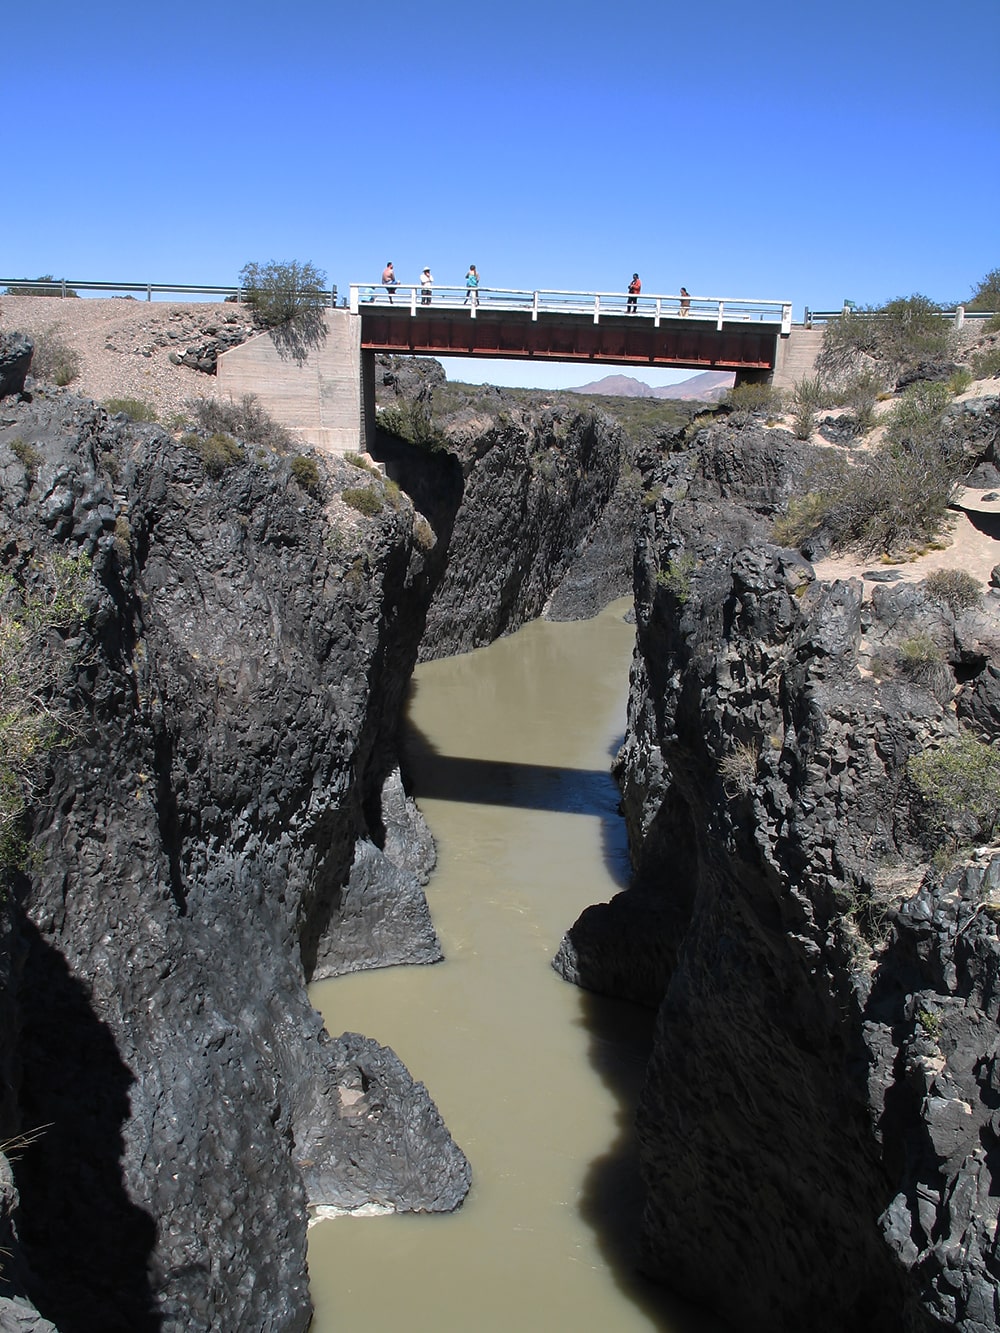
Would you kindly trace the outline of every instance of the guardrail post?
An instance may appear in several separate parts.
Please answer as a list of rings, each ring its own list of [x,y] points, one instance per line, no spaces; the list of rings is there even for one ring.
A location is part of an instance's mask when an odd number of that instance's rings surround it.
[[[417,295],[416,288],[415,286],[411,288],[411,316],[415,318],[417,303]]]
[[[659,329],[661,316],[661,298],[658,297],[656,300],[654,320],[654,327]]]
[[[356,284],[351,284],[349,291],[350,291],[350,312],[355,315],[358,314],[358,288]]]
[[[791,304],[785,303],[782,307],[781,334],[786,335],[790,334],[792,319],[792,309]]]
[[[595,293],[594,304],[594,322],[595,324],[599,323],[600,309],[600,295]]]
[[[147,298],[147,302],[151,302],[151,285],[147,284],[146,288]]]
[[[724,303],[720,300],[718,305],[717,324],[717,330],[721,331],[723,327],[724,315]]]
[[[955,318],[955,324],[957,328],[961,328],[963,326],[965,318],[965,307],[961,305],[956,307]]]
[[[537,322],[538,314],[538,290],[533,291],[532,314],[532,320]]]
[[[62,279],[60,285],[60,294],[62,298],[65,298],[67,293],[67,285],[65,279]]]

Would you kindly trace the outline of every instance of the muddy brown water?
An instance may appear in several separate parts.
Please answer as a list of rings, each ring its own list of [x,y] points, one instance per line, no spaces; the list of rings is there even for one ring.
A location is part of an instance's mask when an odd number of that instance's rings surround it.
[[[629,856],[609,765],[623,732],[634,629],[624,619],[630,603],[623,599],[587,623],[534,623],[485,649],[417,667],[410,705],[407,752],[417,800],[434,834],[439,858],[427,895],[447,961],[431,967],[392,967],[317,983],[311,993],[331,1032],[360,1031],[391,1047],[427,1087],[473,1167],[472,1193],[456,1214],[331,1219],[311,1227],[309,1259],[315,1314],[311,1333],[363,1328],[371,1333],[502,1333],[539,1331],[721,1333],[721,1326],[671,1298],[637,1274],[634,1259],[642,1196],[630,1125],[652,1031],[652,1016],[641,1009],[586,994],[562,981],[549,965],[563,933],[586,905],[611,897],[625,882]]]

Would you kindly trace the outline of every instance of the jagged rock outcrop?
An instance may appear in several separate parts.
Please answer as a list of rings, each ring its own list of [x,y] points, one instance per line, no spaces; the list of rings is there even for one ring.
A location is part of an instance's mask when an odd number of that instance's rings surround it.
[[[26,335],[16,332],[1,332],[0,337],[0,399],[22,392],[29,369],[33,352],[33,343]]]
[[[139,428],[64,393],[6,405],[0,417],[3,569],[16,583],[29,583],[46,552],[93,558],[88,608],[66,647],[75,657],[73,743],[53,752],[48,787],[31,824],[34,858],[17,886],[24,960],[15,1019],[19,1127],[48,1126],[17,1165],[19,1238],[30,1270],[28,1293],[61,1330],[305,1329],[310,1313],[305,1268],[306,1205],[454,1208],[467,1190],[469,1170],[424,1090],[388,1052],[357,1036],[329,1039],[305,995],[306,978],[317,971],[440,957],[420,887],[433,854],[422,820],[401,789],[395,759],[395,733],[429,591],[405,501],[364,520],[336,497],[357,471],[332,462],[322,503],[291,480],[287,460],[259,453],[212,479],[195,451],[154,427]]]
[[[1000,602],[991,591],[976,609],[957,614],[922,588],[886,583],[865,600],[861,579],[822,586],[799,555],[770,544],[771,519],[801,477],[807,454],[780,432],[745,431],[730,425],[701,433],[690,450],[652,465],[646,482],[660,488],[636,555],[637,637],[627,739],[616,764],[634,855],[635,883],[608,904],[588,909],[564,939],[556,967],[578,983],[658,1007],[657,1033],[637,1120],[648,1198],[643,1230],[643,1267],[748,1330],[996,1330],[1000,1298],[994,1251],[1000,1189],[1000,1145],[994,1068],[1000,1039],[996,890],[1000,858],[990,852],[945,874],[930,869],[919,805],[906,775],[906,758],[957,732],[955,707],[993,737],[996,671],[1000,665]],[[918,671],[900,648],[907,638],[933,644]]]

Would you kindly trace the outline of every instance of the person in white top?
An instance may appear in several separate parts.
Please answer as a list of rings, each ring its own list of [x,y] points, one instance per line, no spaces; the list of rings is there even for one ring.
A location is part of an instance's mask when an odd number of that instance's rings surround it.
[[[431,303],[431,299],[433,280],[429,267],[425,267],[422,271],[420,278],[421,296],[421,304],[428,305]]]

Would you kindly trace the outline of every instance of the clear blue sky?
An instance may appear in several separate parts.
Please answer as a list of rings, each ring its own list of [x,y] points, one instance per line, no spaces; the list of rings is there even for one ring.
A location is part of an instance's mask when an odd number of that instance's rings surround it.
[[[389,257],[406,283],[428,263],[439,283],[459,283],[474,261],[486,286],[619,290],[638,269],[646,291],[790,299],[796,312],[880,301],[919,291],[941,302],[959,300],[1000,260],[1000,3],[996,0],[770,0],[677,5],[669,0],[524,0],[359,4],[354,0],[219,1],[194,7],[39,0],[5,8],[3,88],[7,126],[0,276],[232,284],[247,260],[310,260],[340,286],[374,280]]]

